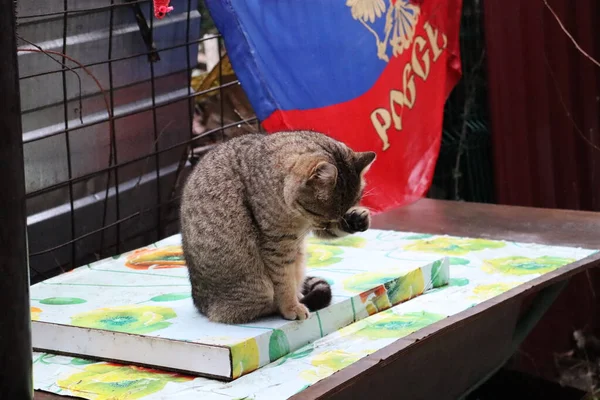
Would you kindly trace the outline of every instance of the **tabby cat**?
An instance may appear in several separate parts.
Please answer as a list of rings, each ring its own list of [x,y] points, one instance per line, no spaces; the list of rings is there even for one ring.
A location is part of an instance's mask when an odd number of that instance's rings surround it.
[[[292,131],[268,135],[250,134],[238,137],[218,146],[201,159],[192,172],[184,188],[181,207],[181,226],[183,246],[192,288],[192,298],[197,309],[213,321],[227,323],[243,323],[278,312],[285,318],[291,320],[308,318],[309,310],[314,311],[327,306],[331,300],[331,289],[325,280],[305,276],[305,238],[310,231],[320,238],[335,238],[367,230],[370,224],[369,210],[358,206],[365,184],[363,176],[376,157],[374,152],[355,152],[343,144],[319,133],[307,131]]]

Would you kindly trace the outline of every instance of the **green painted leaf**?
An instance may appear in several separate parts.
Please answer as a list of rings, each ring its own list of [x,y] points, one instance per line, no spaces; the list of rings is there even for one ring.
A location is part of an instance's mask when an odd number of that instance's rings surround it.
[[[50,305],[72,305],[86,303],[87,301],[83,299],[79,298],[69,297],[50,297],[52,298],[47,298],[39,301],[41,304]]]
[[[159,295],[152,298],[150,300],[154,302],[164,302],[175,301],[185,299],[190,297],[192,295],[188,292],[182,292],[178,293],[171,293]]]
[[[466,265],[470,263],[470,260],[464,258],[458,257],[451,257],[449,258],[450,262],[450,265]]]
[[[442,268],[443,264],[442,260],[438,260],[433,263],[432,268],[431,276],[433,287],[436,288],[443,286],[447,284],[449,280],[448,272]]]
[[[44,354],[36,360],[43,364],[48,365],[71,365],[71,361],[70,357],[63,356],[51,354],[45,353],[47,354]]]
[[[451,279],[450,280],[450,286],[465,286],[469,284],[469,279],[463,278],[453,278]]]
[[[96,363],[97,361],[90,360],[79,358],[73,358],[70,363],[73,365],[86,365]]]
[[[314,347],[312,345],[308,345],[307,348],[301,348],[291,353],[287,354],[281,358],[277,365],[280,365],[284,363],[289,359],[299,359],[304,358],[308,356],[314,351]]]
[[[269,342],[269,357],[271,362],[272,362],[284,356],[290,352],[290,347],[288,339],[285,333],[282,330],[276,329],[272,333]]]
[[[289,354],[288,358],[297,359],[303,358],[306,357],[311,354],[314,350],[315,349],[311,346],[306,349],[302,350],[303,349],[300,349],[290,354]]]
[[[45,353],[47,354],[42,355],[39,360],[42,364],[50,365],[54,363],[50,361],[50,360],[58,356],[55,356],[57,355]]]
[[[413,240],[424,239],[429,238],[433,236],[432,234],[417,234],[413,235],[410,235],[402,238],[402,239],[407,240]]]

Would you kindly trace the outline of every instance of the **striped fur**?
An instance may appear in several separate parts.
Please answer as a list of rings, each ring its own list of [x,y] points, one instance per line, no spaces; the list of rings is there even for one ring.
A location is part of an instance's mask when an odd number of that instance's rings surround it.
[[[312,230],[318,237],[333,238],[366,230],[370,223],[369,211],[358,206],[364,186],[364,173],[376,156],[373,152],[358,153],[321,133],[303,132],[285,132],[269,135],[245,135],[226,142],[208,153],[196,165],[184,187],[181,209],[181,227],[183,246],[192,288],[192,298],[199,311],[215,322],[244,323],[265,315],[277,313],[288,319],[306,319],[310,311],[325,307],[331,301],[331,292],[326,282],[305,277],[305,238]]]

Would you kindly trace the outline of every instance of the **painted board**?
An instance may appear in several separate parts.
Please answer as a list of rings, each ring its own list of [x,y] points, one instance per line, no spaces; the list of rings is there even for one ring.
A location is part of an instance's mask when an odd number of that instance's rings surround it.
[[[334,331],[415,297],[431,289],[447,285],[449,281],[449,260],[446,256],[401,251],[386,244],[384,232],[372,231],[331,242],[310,238],[308,246],[308,274],[324,278],[332,285],[333,301],[329,307],[314,313],[305,321],[287,321],[276,315],[243,325],[228,325],[210,322],[194,308],[190,295],[190,286],[178,234],[146,248],[88,265],[35,285],[31,289],[34,318],[32,325],[33,347],[39,350],[114,361],[226,380],[236,379],[284,356]]]
[[[207,378],[187,376],[166,371],[151,370],[131,365],[100,362],[78,357],[68,357],[47,353],[35,353],[34,358],[34,387],[52,393],[77,396],[87,399],[154,400],[174,399],[233,400],[237,399],[260,400],[286,399],[387,346],[450,316],[454,316],[474,306],[503,294],[512,288],[525,287],[538,278],[550,273],[555,273],[577,261],[596,253],[597,250],[504,241],[386,231],[379,231],[375,238],[369,235],[370,247],[385,251],[388,256],[395,259],[411,258],[416,252],[433,257],[446,256],[450,259],[450,284],[366,318],[321,338],[255,371],[229,383]],[[250,352],[247,356],[248,361],[258,354]],[[379,358],[373,357],[372,364],[379,362]],[[434,365],[430,372],[439,374]]]

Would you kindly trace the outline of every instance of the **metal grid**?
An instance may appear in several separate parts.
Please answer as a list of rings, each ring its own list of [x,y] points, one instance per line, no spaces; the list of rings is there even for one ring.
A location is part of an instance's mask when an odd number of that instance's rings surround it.
[[[217,143],[247,131],[259,131],[260,127],[224,54],[221,37],[214,29],[203,6],[195,0],[174,0],[175,11],[160,22],[153,17],[151,0],[96,0],[81,2],[74,0],[43,2],[23,0],[17,3],[18,43],[27,196],[29,249],[32,283],[89,262],[136,248],[177,232],[177,214],[180,188],[189,166]]]

